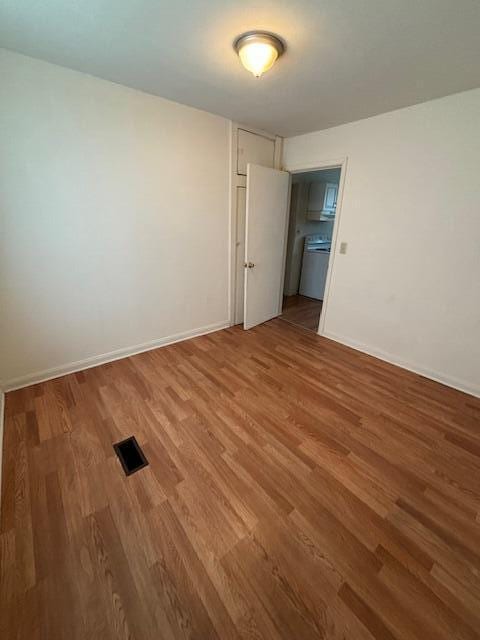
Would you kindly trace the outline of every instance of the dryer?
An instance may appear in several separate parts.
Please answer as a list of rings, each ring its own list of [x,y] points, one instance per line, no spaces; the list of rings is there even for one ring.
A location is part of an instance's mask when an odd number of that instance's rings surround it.
[[[321,300],[323,300],[326,280],[330,255],[331,241],[324,236],[318,235],[310,235],[305,238],[299,293],[304,296]]]

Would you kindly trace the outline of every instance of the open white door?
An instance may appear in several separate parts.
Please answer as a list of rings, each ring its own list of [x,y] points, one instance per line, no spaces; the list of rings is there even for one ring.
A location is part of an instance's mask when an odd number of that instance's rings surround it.
[[[246,212],[245,277],[244,304],[244,329],[249,329],[279,315],[282,307],[282,288],[284,273],[285,247],[288,210],[289,173],[249,163],[247,167]]]

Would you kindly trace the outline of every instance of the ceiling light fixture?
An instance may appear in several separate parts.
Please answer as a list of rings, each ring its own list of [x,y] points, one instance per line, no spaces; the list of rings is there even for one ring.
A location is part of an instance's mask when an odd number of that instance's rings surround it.
[[[273,34],[267,32],[257,31],[252,31],[243,34],[236,39],[234,43],[234,47],[239,56],[244,67],[256,77],[260,77],[263,73],[271,68],[279,56],[283,54],[285,50],[285,46],[281,40]]]

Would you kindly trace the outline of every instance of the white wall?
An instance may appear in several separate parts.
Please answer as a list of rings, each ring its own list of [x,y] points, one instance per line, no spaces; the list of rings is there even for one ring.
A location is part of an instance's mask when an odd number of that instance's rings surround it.
[[[0,51],[0,196],[1,218],[0,275],[1,313],[0,322],[1,350],[0,379],[7,387],[13,379],[29,377],[53,368],[55,372],[72,363],[151,343],[227,324],[228,248],[229,120],[53,65],[5,51]]]
[[[348,242],[348,253],[344,255],[335,254],[332,283],[325,328],[327,335],[480,396],[480,90],[474,90],[338,127],[287,139],[284,148],[284,163],[287,170],[348,156],[338,240]]]

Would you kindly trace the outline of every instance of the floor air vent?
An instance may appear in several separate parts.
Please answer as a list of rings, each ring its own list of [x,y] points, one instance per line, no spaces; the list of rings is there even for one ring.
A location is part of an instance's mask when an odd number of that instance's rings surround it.
[[[120,461],[124,471],[127,476],[132,474],[148,465],[148,462],[134,436],[133,436],[113,445],[115,451]]]

